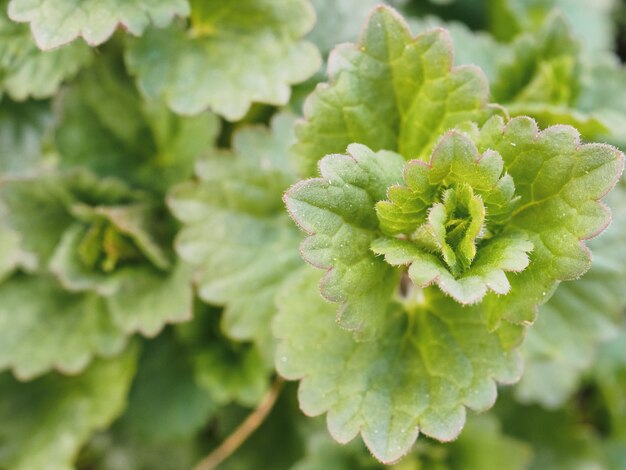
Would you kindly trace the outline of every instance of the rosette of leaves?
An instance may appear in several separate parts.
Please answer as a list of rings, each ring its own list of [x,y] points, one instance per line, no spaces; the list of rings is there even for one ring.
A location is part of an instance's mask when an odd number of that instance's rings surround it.
[[[609,145],[581,143],[579,133],[570,126],[555,126],[541,131],[532,118],[491,116],[483,98],[488,94],[481,72],[474,67],[453,67],[449,41],[439,29],[411,37],[401,19],[392,11],[380,6],[371,16],[358,46],[341,46],[330,59],[330,83],[317,89],[307,103],[305,121],[298,130],[297,158],[308,175],[311,163],[319,159],[319,177],[300,181],[287,192],[284,200],[292,217],[308,235],[301,246],[302,257],[311,264],[327,271],[320,283],[321,295],[340,307],[321,300],[315,285],[321,276],[307,272],[294,276],[278,297],[279,312],[274,331],[280,342],[276,357],[278,371],[289,379],[300,379],[300,405],[308,415],[327,413],[329,431],[342,444],[360,433],[372,453],[383,462],[392,462],[408,451],[420,432],[443,441],[455,438],[463,427],[466,406],[478,410],[490,407],[496,398],[495,381],[514,382],[519,378],[520,366],[515,347],[521,342],[525,326],[534,320],[536,308],[548,299],[559,282],[578,278],[590,267],[590,253],[583,241],[600,233],[610,221],[610,212],[599,200],[614,186],[623,168],[623,154]]]
[[[4,301],[0,309],[0,322],[3,326],[0,367],[11,367],[19,378],[29,378],[54,367],[66,372],[76,373],[85,367],[93,355],[110,355],[119,352],[128,335],[138,332],[150,336],[157,334],[166,323],[188,320],[191,316],[192,298],[188,268],[172,256],[170,248],[173,227],[164,210],[144,193],[133,190],[117,179],[100,179],[86,171],[77,170],[64,173],[53,172],[4,179],[0,185],[0,195],[7,209],[7,224],[18,236],[22,270],[16,272],[0,286]]]

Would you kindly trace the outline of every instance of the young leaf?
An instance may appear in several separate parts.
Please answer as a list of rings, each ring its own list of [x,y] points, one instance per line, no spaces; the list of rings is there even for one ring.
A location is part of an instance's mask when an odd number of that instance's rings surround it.
[[[385,463],[393,462],[408,452],[420,432],[443,441],[453,440],[459,433],[465,420],[465,407],[480,410],[490,407],[496,398],[495,380],[502,382],[514,382],[521,372],[521,363],[517,354],[504,345],[512,338],[504,338],[507,333],[519,339],[523,331],[516,327],[490,332],[476,307],[463,307],[435,290],[423,290],[424,298],[417,300],[413,311],[408,314],[397,304],[389,303],[383,333],[376,341],[355,342],[351,334],[336,327],[334,308],[319,297],[317,286],[319,274],[307,269],[292,277],[284,286],[277,298],[279,313],[274,322],[274,331],[280,341],[276,355],[276,366],[280,374],[289,379],[301,380],[299,394],[301,408],[308,415],[327,413],[328,428],[332,436],[341,443],[349,442],[359,433],[374,456]]]
[[[535,122],[528,118],[515,118],[506,123],[500,117],[494,117],[481,129],[477,144],[479,151],[494,150],[501,155],[505,168],[515,182],[515,190],[520,199],[509,225],[526,233],[533,245],[530,264],[524,271],[510,278],[511,292],[502,298],[490,293],[485,299],[486,309],[495,321],[502,316],[514,322],[534,320],[534,308],[548,299],[559,281],[577,279],[590,268],[590,253],[583,241],[599,234],[610,223],[610,210],[598,201],[612,189],[622,172],[624,165],[624,155],[615,148],[601,144],[581,144],[578,132],[573,128],[566,126],[554,126],[540,132]]]
[[[294,147],[300,172],[305,176],[314,176],[317,162],[325,155],[344,152],[349,144],[356,142],[367,146],[376,151],[382,149],[397,151],[406,158],[427,158],[440,135],[449,129],[470,121],[481,121],[487,115],[486,104],[488,93],[486,78],[478,68],[473,66],[452,67],[453,60],[450,39],[444,30],[432,30],[413,38],[402,18],[390,8],[379,6],[371,15],[358,45],[347,44],[337,47],[330,56],[328,70],[330,84],[318,87],[305,104],[305,121],[297,130],[299,143]]]
[[[189,12],[188,0],[42,0],[10,0],[8,8],[9,16],[13,21],[29,23],[37,45],[44,50],[53,49],[72,41],[80,36],[91,46],[96,46],[106,41],[120,25],[134,35],[140,35],[151,23],[161,28],[170,23],[175,16],[187,16]]]
[[[182,114],[197,114],[208,108],[232,121],[241,119],[254,101],[282,106],[288,102],[291,85],[303,81],[315,72],[320,64],[319,54],[313,45],[300,39],[313,27],[314,13],[307,0],[241,0],[236,3],[224,3],[219,0],[191,0],[191,31],[185,31],[176,25],[164,30],[151,29],[141,38],[132,42],[126,58],[129,69],[137,78],[139,88],[149,98],[162,97],[173,111]]]
[[[184,225],[176,239],[177,254],[183,259],[196,267],[195,280],[198,286],[198,295],[206,302],[226,306],[222,325],[227,335],[237,340],[253,340],[266,352],[270,351],[272,342],[268,324],[275,311],[273,300],[277,287],[300,263],[298,250],[299,234],[284,212],[281,200],[282,192],[296,180],[288,165],[288,150],[294,139],[292,130],[294,117],[283,114],[273,119],[271,132],[261,128],[245,128],[236,133],[233,141],[234,153],[217,152],[197,162],[198,181],[185,183],[172,189],[168,201],[170,209]]]
[[[40,469],[67,470],[74,468],[73,463],[80,449],[94,431],[108,427],[123,410],[130,384],[134,375],[137,348],[130,348],[122,356],[111,360],[96,362],[82,374],[74,377],[66,377],[53,373],[28,383],[19,383],[7,373],[0,375],[0,467],[18,470]]]
[[[404,158],[392,152],[382,151],[375,153],[364,146],[354,144],[348,147],[348,155],[330,155],[320,161],[321,178],[305,180],[291,188],[285,195],[285,203],[290,214],[299,226],[310,235],[301,245],[301,251],[305,260],[314,266],[328,271],[321,284],[321,292],[327,300],[341,303],[338,315],[339,324],[344,328],[354,331],[358,339],[367,340],[379,335],[383,326],[387,305],[397,285],[399,277],[393,269],[371,251],[370,246],[379,236],[375,204],[384,198],[388,187],[400,181]]]

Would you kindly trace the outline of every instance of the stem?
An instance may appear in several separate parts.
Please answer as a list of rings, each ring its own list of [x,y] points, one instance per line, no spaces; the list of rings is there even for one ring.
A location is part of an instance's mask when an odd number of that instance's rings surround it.
[[[282,377],[277,377],[272,386],[256,409],[215,449],[201,461],[196,465],[195,470],[213,470],[237,450],[264,421],[273,407],[279,395],[283,382]]]

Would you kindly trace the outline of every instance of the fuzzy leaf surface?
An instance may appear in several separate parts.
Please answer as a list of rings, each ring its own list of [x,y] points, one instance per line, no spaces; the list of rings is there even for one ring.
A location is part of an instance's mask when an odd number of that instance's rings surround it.
[[[380,5],[371,15],[358,45],[346,44],[337,47],[330,56],[328,70],[329,84],[319,86],[307,100],[304,111],[306,120],[297,130],[298,143],[294,148],[299,171],[305,176],[313,176],[318,161],[325,155],[344,152],[349,144],[356,142],[367,146],[376,151],[382,149],[396,151],[408,158],[427,158],[440,135],[447,130],[468,121],[480,121],[486,114],[488,87],[484,74],[475,66],[453,67],[452,47],[448,34],[440,29],[427,32],[413,38],[403,19],[394,10]]]
[[[299,394],[300,406],[308,416],[326,413],[329,432],[339,443],[346,443],[360,433],[371,452],[382,462],[394,462],[411,448],[419,432],[443,441],[452,440],[458,435],[465,421],[465,407],[481,410],[492,406],[496,396],[495,380],[513,383],[521,372],[521,364],[516,353],[503,347],[502,328],[497,332],[489,333],[480,314],[471,307],[462,307],[436,290],[425,291],[426,301],[409,316],[396,304],[390,303],[386,315],[385,330],[378,340],[367,342],[355,342],[351,334],[336,327],[334,307],[320,298],[317,287],[320,275],[307,269],[290,279],[278,297],[279,313],[274,322],[274,331],[280,341],[276,356],[276,366],[280,374],[289,379],[301,379]],[[514,326],[510,332],[517,337],[524,332]]]
[[[520,205],[513,213],[509,226],[524,231],[533,245],[530,263],[526,270],[510,278],[511,292],[502,298],[490,293],[485,299],[487,310],[495,321],[502,316],[516,322],[533,320],[535,307],[547,300],[560,281],[576,279],[589,269],[591,262],[590,252],[583,242],[601,233],[610,222],[610,211],[600,200],[613,188],[623,170],[625,156],[615,148],[604,144],[582,144],[578,132],[570,126],[553,126],[540,132],[535,122],[529,118],[514,118],[505,124],[501,117],[493,117],[481,130],[477,141],[478,151],[495,150],[501,155],[506,170],[514,181]]]
[[[148,98],[162,97],[172,110],[181,114],[197,114],[208,108],[231,121],[239,120],[244,116],[253,102],[283,105],[289,100],[291,85],[305,80],[317,70],[320,64],[319,54],[313,45],[300,39],[313,27],[314,12],[307,0],[241,0],[236,3],[224,3],[218,0],[192,0],[191,31],[187,32],[176,26],[163,30],[151,29],[141,38],[132,43],[126,58],[129,69],[137,78],[139,88]]]
[[[344,328],[354,331],[358,338],[364,340],[370,339],[380,334],[385,318],[386,307],[399,279],[395,270],[369,249],[379,235],[375,204],[386,197],[387,188],[400,182],[405,161],[399,154],[386,151],[374,152],[365,146],[353,144],[348,147],[348,155],[329,155],[320,161],[320,177],[302,181],[291,188],[284,197],[289,213],[297,224],[310,235],[301,245],[301,253],[305,260],[314,266],[328,271],[321,284],[322,295],[327,299],[341,304],[338,315],[338,322]]]
[[[72,470],[77,453],[94,431],[106,428],[122,411],[126,402],[126,396],[135,371],[136,348],[131,348],[116,359],[95,361],[84,373],[71,378],[52,373],[28,383],[19,383],[7,373],[0,374],[0,466],[14,470],[28,470],[36,468],[44,468],[52,470]]]
[[[197,162],[197,179],[173,188],[168,199],[169,207],[183,225],[176,239],[176,249],[181,258],[196,267],[195,278],[200,298],[211,304],[225,305],[223,327],[228,336],[240,340],[253,340],[266,351],[272,341],[268,324],[275,311],[273,299],[277,288],[286,276],[301,264],[297,246],[301,237],[285,212],[281,200],[282,192],[296,180],[288,164],[288,148],[293,142],[293,116],[284,114],[274,118],[271,129],[249,127],[236,132],[233,143],[233,152],[215,152]]]
[[[539,310],[537,321],[530,330],[523,346],[525,361],[525,373],[516,388],[517,399],[526,402],[537,402],[546,407],[555,408],[564,404],[574,392],[580,381],[582,374],[592,366],[599,345],[617,334],[621,314],[626,306],[626,252],[623,248],[626,241],[624,228],[626,224],[626,186],[622,181],[607,197],[607,202],[612,211],[613,219],[611,224],[601,236],[588,242],[593,254],[593,262],[590,271],[577,281],[561,283],[554,296]]]
[[[175,16],[186,16],[190,13],[188,0],[10,0],[8,10],[9,16],[13,21],[29,23],[38,47],[44,50],[53,49],[81,37],[91,46],[96,46],[106,41],[120,25],[134,35],[141,35],[150,24],[163,27],[170,23]]]

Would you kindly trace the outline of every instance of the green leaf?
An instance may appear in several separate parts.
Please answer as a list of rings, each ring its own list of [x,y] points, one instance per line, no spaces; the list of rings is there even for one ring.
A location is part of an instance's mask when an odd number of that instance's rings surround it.
[[[493,84],[491,91],[494,100],[503,104],[514,102],[518,103],[539,102],[554,104],[570,104],[575,96],[579,46],[577,41],[573,36],[565,20],[561,15],[552,14],[545,22],[539,30],[519,37],[512,46],[513,55],[500,65],[497,79]]]
[[[126,396],[135,371],[136,348],[131,348],[121,356],[112,360],[96,362],[82,374],[74,377],[66,377],[55,374],[50,374],[28,383],[19,383],[7,373],[0,375],[0,466],[14,470],[46,469],[53,470],[70,470],[80,449],[94,431],[105,428],[121,413],[125,404]]]
[[[374,207],[377,202],[384,198],[388,187],[400,181],[404,160],[400,155],[385,151],[374,152],[362,145],[353,144],[348,147],[348,155],[330,155],[320,161],[321,178],[305,180],[292,187],[285,195],[285,201],[290,214],[299,226],[310,235],[301,245],[301,252],[305,260],[314,266],[328,271],[321,284],[321,291],[326,299],[341,304],[338,314],[338,322],[342,327],[354,331],[358,339],[367,340],[378,335],[384,323],[386,307],[398,281],[398,277],[394,270],[370,250],[370,245],[378,236],[378,222]]]
[[[617,323],[626,305],[626,294],[624,288],[626,281],[626,252],[623,248],[626,241],[624,227],[626,223],[626,190],[623,181],[607,196],[607,202],[611,208],[613,216],[611,224],[600,237],[589,242],[589,247],[593,253],[593,262],[590,270],[581,279],[561,284],[552,298],[540,309],[537,320],[529,332],[523,347],[525,362],[525,373],[516,388],[516,397],[522,402],[537,402],[546,407],[555,408],[563,405],[575,391],[584,373],[592,366],[599,345],[617,334]]]
[[[583,241],[598,235],[610,222],[610,212],[606,206],[598,201],[614,186],[623,169],[624,161],[623,154],[613,147],[601,144],[581,144],[578,132],[573,128],[566,126],[554,126],[540,132],[535,122],[528,118],[514,118],[505,124],[502,118],[494,117],[481,129],[477,144],[479,151],[494,150],[501,155],[506,171],[511,175],[520,201],[508,225],[526,233],[533,245],[530,264],[526,270],[510,278],[511,292],[502,298],[490,293],[485,299],[487,310],[495,321],[502,316],[514,322],[534,320],[534,307],[548,299],[559,281],[577,279],[590,268],[590,253]]]
[[[344,152],[349,144],[356,142],[367,146],[376,151],[382,149],[397,151],[407,158],[428,158],[439,136],[447,130],[469,121],[480,121],[487,115],[486,104],[488,92],[486,79],[481,71],[473,66],[452,67],[453,59],[449,36],[442,30],[433,30],[412,38],[407,26],[399,15],[389,8],[380,6],[372,13],[358,45],[347,44],[337,47],[330,56],[328,71],[331,83],[317,88],[304,105],[306,121],[297,130],[299,143],[294,147],[300,172],[306,176],[314,175],[317,162],[325,155]]]
[[[4,177],[27,174],[34,171],[44,163],[43,152],[44,141],[50,130],[53,118],[49,103],[36,101],[27,101],[23,103],[16,103],[6,98],[0,101],[0,172]]]
[[[129,395],[127,409],[118,426],[127,431],[131,436],[145,439],[150,442],[165,444],[173,440],[191,436],[206,424],[216,409],[215,402],[209,393],[198,385],[196,381],[189,351],[166,333],[145,345],[138,366],[138,370]]]
[[[55,131],[55,142],[61,156],[61,167],[87,166],[100,176],[117,176],[137,186],[160,192],[166,191],[170,186],[191,176],[195,159],[207,148],[212,146],[219,131],[219,123],[216,116],[208,112],[192,117],[182,117],[171,113],[162,102],[142,100],[113,50],[97,58],[93,66],[80,75],[78,82],[58,98],[57,104],[61,111],[61,119]]]
[[[614,46],[615,28],[615,0],[608,0],[589,2],[582,0],[491,0],[485,3],[489,4],[491,23],[491,28],[498,39],[509,40],[521,33],[538,29],[545,18],[557,9],[566,17],[575,35],[579,38],[586,53],[592,53],[612,51]]]
[[[54,368],[64,373],[73,374],[80,372],[87,366],[94,356],[103,356],[108,357],[118,353],[125,345],[126,339],[113,324],[103,300],[94,294],[73,294],[65,292],[54,281],[42,276],[34,277],[15,275],[9,280],[0,285],[0,296],[3,300],[0,306],[0,369],[11,368],[14,374],[22,380],[28,380]]]
[[[80,36],[91,46],[96,46],[106,41],[119,25],[134,35],[141,35],[150,24],[163,27],[170,23],[175,16],[187,16],[189,12],[188,0],[18,0],[10,0],[8,11],[9,16],[13,21],[29,23],[38,47],[45,50],[52,49],[72,41]]]
[[[320,64],[319,54],[313,46],[300,40],[313,27],[314,13],[307,0],[242,0],[236,3],[224,3],[218,0],[192,0],[190,32],[174,26],[164,30],[151,29],[141,38],[132,42],[126,58],[129,69],[137,77],[139,88],[148,98],[162,97],[173,111],[182,114],[196,114],[208,108],[232,121],[242,119],[254,101],[282,106],[288,102],[291,85],[303,81],[315,72]]]
[[[300,406],[307,415],[327,414],[328,430],[339,443],[349,442],[359,433],[374,456],[385,463],[393,462],[407,453],[420,433],[448,442],[459,434],[465,420],[465,407],[480,410],[490,407],[495,400],[496,388],[494,381],[511,382],[516,381],[522,369],[518,355],[504,347],[504,328],[490,334],[476,307],[463,307],[432,289],[423,291],[424,297],[412,312],[406,313],[396,304],[390,302],[386,315],[385,330],[378,340],[367,342],[355,342],[351,334],[335,327],[334,307],[321,299],[317,291],[318,274],[307,270],[292,278],[285,285],[277,299],[279,311],[274,323],[275,334],[280,340],[276,356],[276,366],[280,374],[289,379],[301,379],[299,393]],[[515,327],[507,332],[519,338],[523,331]]]
[[[62,82],[75,76],[77,72],[91,61],[92,53],[85,44],[73,44],[53,51],[43,52],[38,49],[32,38],[27,26],[14,23],[5,16],[7,0],[1,0],[0,8],[0,92],[5,90],[12,99],[20,101],[30,97],[39,99],[53,96],[58,90]]]
[[[295,179],[288,165],[288,150],[293,141],[293,116],[282,114],[273,119],[271,131],[263,128],[243,128],[234,135],[233,152],[215,152],[197,163],[198,180],[173,188],[168,200],[170,210],[184,224],[176,239],[177,253],[182,259],[196,267],[195,278],[200,298],[211,304],[225,305],[223,327],[227,335],[238,340],[253,340],[271,357],[272,342],[268,324],[275,311],[273,300],[277,287],[300,263],[298,250],[299,234],[284,211],[281,199],[282,193]]]
[[[341,1],[327,0],[309,0],[316,12],[316,21],[314,27],[307,36],[320,50],[325,56],[337,45],[346,42],[357,42],[361,29],[361,25],[365,22],[370,11],[382,2],[375,0],[345,0]]]

